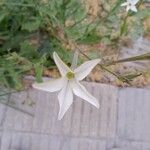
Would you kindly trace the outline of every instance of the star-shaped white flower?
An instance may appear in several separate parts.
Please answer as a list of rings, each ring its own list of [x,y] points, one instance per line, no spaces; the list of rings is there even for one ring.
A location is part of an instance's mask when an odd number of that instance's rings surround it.
[[[139,0],[128,0],[122,4],[120,5],[122,6],[126,6],[126,11],[128,12],[130,10],[135,11],[133,12],[137,12],[136,4],[137,4]]]
[[[83,99],[90,103],[96,107],[99,108],[99,101],[88,92],[83,85],[80,84],[79,81],[83,80],[92,70],[100,61],[100,59],[90,60],[92,61],[87,61],[81,65],[77,68],[73,70],[68,67],[59,57],[55,51],[53,54],[53,56],[54,60],[60,72],[61,76],[61,78],[48,81],[49,82],[39,83],[34,83],[33,86],[34,88],[39,89],[45,91],[51,92],[60,91],[58,95],[59,104],[60,108],[58,116],[58,119],[61,120],[65,113],[69,108],[71,105],[73,101],[73,93]]]

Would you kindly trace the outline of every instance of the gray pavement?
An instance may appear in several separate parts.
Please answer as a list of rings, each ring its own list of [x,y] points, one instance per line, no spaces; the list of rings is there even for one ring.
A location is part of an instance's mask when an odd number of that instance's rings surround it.
[[[101,105],[101,109],[97,109],[85,101],[77,97],[74,97],[74,103],[61,121],[56,120],[59,108],[57,97],[57,93],[50,93],[32,89],[27,92],[16,93],[12,94],[8,102],[12,106],[22,110],[23,112],[18,111],[3,104],[0,104],[0,150],[150,150],[150,89],[124,88],[118,88],[110,85],[82,82],[86,87],[94,96],[98,98]],[[36,103],[29,107],[28,103],[32,101]]]

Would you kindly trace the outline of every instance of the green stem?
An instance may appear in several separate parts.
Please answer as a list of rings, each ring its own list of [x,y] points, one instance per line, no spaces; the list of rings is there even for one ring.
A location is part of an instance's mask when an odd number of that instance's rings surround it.
[[[124,17],[123,22],[120,29],[120,37],[124,35],[122,34],[124,34],[126,30],[127,20],[129,15],[127,14],[125,18]]]
[[[130,85],[131,85],[130,81],[128,80],[129,79],[116,73],[110,70],[103,65],[102,64],[98,64],[101,68],[102,69],[117,77],[117,78],[123,82],[125,82]],[[93,60],[91,58],[84,53],[78,48],[79,52],[85,57],[89,60]]]

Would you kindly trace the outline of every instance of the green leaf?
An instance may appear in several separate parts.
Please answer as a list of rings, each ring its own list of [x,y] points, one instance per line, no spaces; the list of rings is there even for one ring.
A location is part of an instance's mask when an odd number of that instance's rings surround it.
[[[118,61],[114,61],[110,63],[109,64],[109,65],[113,65],[117,63],[129,62],[136,61],[145,61],[150,60],[150,53],[145,53],[147,54],[144,54],[136,56],[123,59],[117,60]]]
[[[36,81],[38,82],[42,82],[42,78],[43,70],[43,65],[42,65],[39,63],[38,63],[34,65],[35,73]]]
[[[35,73],[36,81],[38,82],[42,82],[42,78],[44,66],[44,63],[47,61],[46,56],[47,55],[43,55],[38,62],[34,64]]]
[[[142,75],[142,73],[135,73],[137,74],[132,74],[124,75],[124,77],[128,79],[130,81],[134,80],[133,79]]]
[[[23,25],[22,23],[22,30],[26,30],[30,32],[37,30],[40,26],[41,24],[41,20],[39,18],[35,18],[37,19],[27,22],[26,21]]]
[[[89,44],[95,44],[100,42],[101,38],[100,36],[95,33],[91,33],[86,36],[78,40],[78,43]]]
[[[83,37],[87,29],[87,26],[80,24],[78,24],[70,28],[66,28],[65,31],[68,37],[76,41],[77,40]]]
[[[121,35],[125,34],[126,35],[128,31],[128,24],[127,26],[126,22],[124,22],[120,29],[120,33]]]
[[[20,75],[17,69],[16,70],[14,65],[16,65],[10,61],[7,61],[7,64],[3,64],[2,66],[4,69],[2,73],[0,74],[4,77],[3,80],[6,86],[8,86],[12,88],[19,89],[23,88],[22,87],[21,81],[20,79]]]
[[[18,50],[20,46],[18,45],[24,40],[25,36],[24,33],[15,33],[13,36],[12,33],[8,33],[8,35],[7,40],[3,43],[2,47],[4,52],[5,50],[7,52],[9,50]]]
[[[29,41],[25,40],[27,41],[25,41],[22,43],[21,44],[20,51],[20,55],[27,58],[28,59],[33,62],[35,60],[39,58],[40,56],[35,48],[30,45]]]
[[[81,8],[77,10],[74,16],[75,21],[78,22],[81,20],[83,20],[83,18],[85,18],[87,14],[86,13],[86,12],[84,8]]]
[[[18,90],[22,88],[21,79],[20,81],[20,76],[15,70],[11,69],[9,71],[10,76],[7,77],[8,82],[11,83],[11,86],[16,89]]]
[[[3,20],[6,16],[8,14],[4,12],[0,12],[0,24],[2,20],[3,22]]]

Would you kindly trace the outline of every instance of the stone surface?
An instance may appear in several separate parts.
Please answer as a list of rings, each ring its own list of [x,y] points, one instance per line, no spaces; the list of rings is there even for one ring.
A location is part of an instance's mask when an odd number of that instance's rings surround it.
[[[1,150],[106,150],[106,141],[102,140],[96,140],[85,138],[77,138],[66,136],[55,136],[43,134],[33,133],[28,133],[12,131],[6,131],[3,133],[3,137],[1,143]]]
[[[5,100],[0,102],[0,150],[150,150],[150,121],[149,117],[150,111],[150,88],[143,89],[129,88],[118,88],[109,85],[92,83],[83,82],[89,92],[99,99],[101,105],[101,109],[97,109],[85,101],[84,101],[77,97],[74,97],[74,102],[61,121],[57,121],[57,115],[59,110],[57,97],[57,93],[50,93],[32,89],[27,92],[13,93],[10,98],[4,97]]]
[[[37,90],[31,90],[29,94],[30,99],[32,99],[36,104],[32,107],[22,105],[17,103],[20,103],[25,100],[26,96],[25,92],[20,93],[16,102],[15,102],[18,106],[18,108],[22,108],[25,111],[34,115],[35,116],[31,116],[25,113],[21,113],[11,108],[8,108],[4,127],[6,129],[13,129],[19,131],[26,131],[31,132],[31,131],[49,134],[60,135],[69,135],[79,137],[92,137],[99,138],[97,137],[107,138],[111,138],[115,136],[116,128],[116,108],[117,92],[117,88],[111,86],[95,84],[95,83],[90,84],[88,83],[83,83],[86,87],[94,96],[98,98],[101,105],[100,110],[91,105],[87,102],[79,98],[75,97],[73,104],[65,115],[63,119],[60,121],[57,120],[57,116],[59,109],[58,101],[57,99],[57,95],[52,93],[44,92]],[[11,100],[18,96],[13,94]]]
[[[150,90],[148,89],[141,89],[128,88],[120,90],[119,95],[119,104],[118,109],[119,107],[118,120],[118,133],[119,137],[131,140],[136,140],[150,142],[150,100]]]

